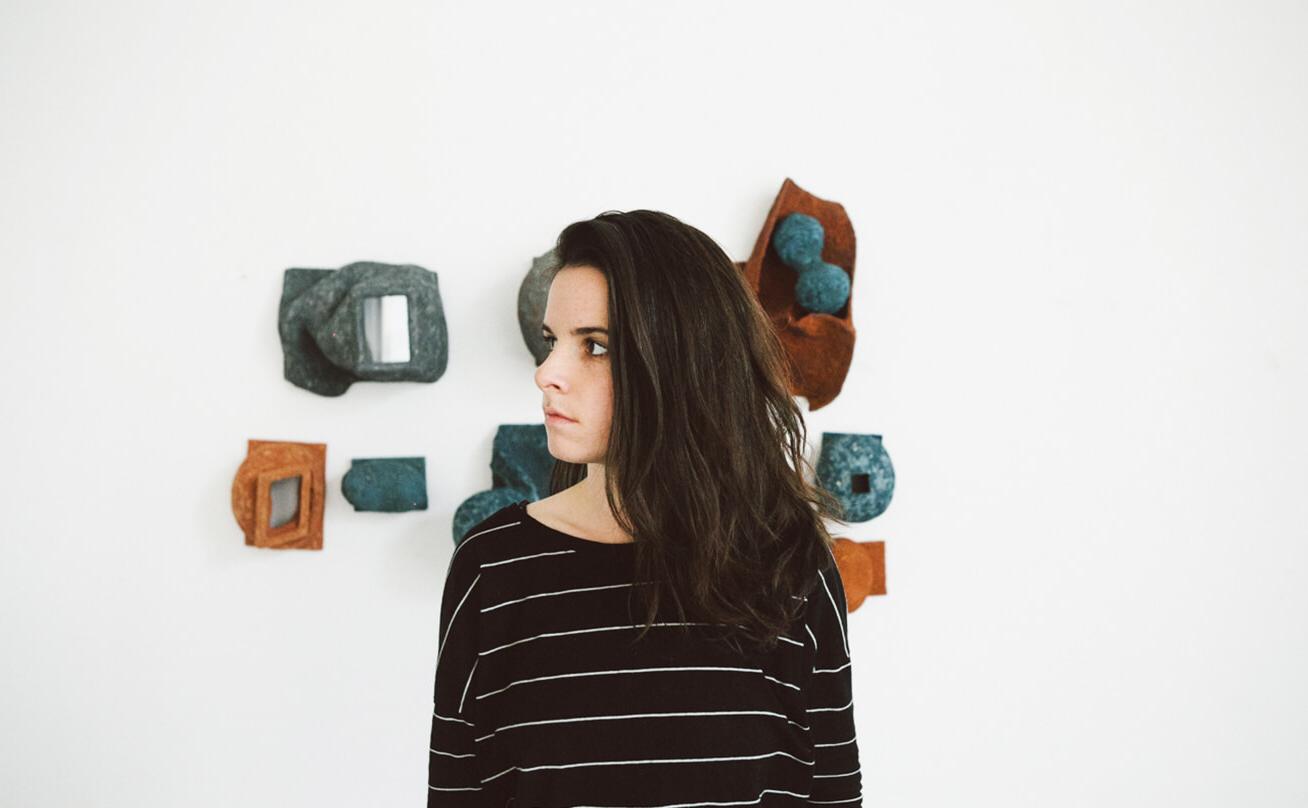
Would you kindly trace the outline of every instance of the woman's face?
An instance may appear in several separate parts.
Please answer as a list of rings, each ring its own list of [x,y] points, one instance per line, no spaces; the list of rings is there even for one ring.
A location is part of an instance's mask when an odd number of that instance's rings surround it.
[[[536,384],[543,391],[543,409],[550,408],[571,419],[567,421],[545,416],[548,451],[557,459],[577,464],[602,462],[607,448],[612,411],[612,379],[608,354],[608,293],[606,276],[594,266],[565,266],[555,274],[548,293],[542,331],[549,352],[535,373]]]

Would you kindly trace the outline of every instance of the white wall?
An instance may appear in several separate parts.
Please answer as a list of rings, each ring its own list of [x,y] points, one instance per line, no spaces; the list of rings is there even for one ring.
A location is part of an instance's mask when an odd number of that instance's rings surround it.
[[[564,224],[610,209],[661,208],[701,228],[743,261],[784,176],[847,207],[857,230],[856,351],[843,395],[809,418],[810,430],[883,433],[900,481],[889,512],[847,535],[888,541],[889,597],[872,599],[851,618],[866,803],[901,806],[1299,806],[1308,801],[1308,630],[1305,440],[1308,181],[1305,6],[1293,3],[745,3],[60,3],[7,1],[0,12],[0,277],[4,540],[0,576],[0,803],[27,806],[411,806],[423,803],[439,591],[458,503],[489,484],[489,447],[497,424],[538,422],[540,398],[514,313],[518,283]],[[435,385],[359,383],[341,399],[322,399],[285,383],[275,320],[285,267],[335,267],[356,260],[418,263],[439,273],[452,342],[448,373]],[[327,442],[329,500],[322,553],[247,549],[229,509],[229,485],[250,438]],[[355,514],[338,488],[352,457],[426,455],[431,509],[402,515]]]

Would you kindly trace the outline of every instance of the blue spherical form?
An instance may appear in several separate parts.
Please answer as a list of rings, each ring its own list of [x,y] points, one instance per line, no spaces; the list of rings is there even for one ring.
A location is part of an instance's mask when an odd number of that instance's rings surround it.
[[[841,267],[821,261],[817,264],[801,271],[795,289],[795,301],[803,308],[811,312],[834,314],[842,309],[848,300],[851,286],[849,276]]]
[[[826,233],[816,217],[800,213],[792,213],[783,218],[774,229],[772,244],[781,260],[790,267],[798,269],[821,260],[821,253]]]

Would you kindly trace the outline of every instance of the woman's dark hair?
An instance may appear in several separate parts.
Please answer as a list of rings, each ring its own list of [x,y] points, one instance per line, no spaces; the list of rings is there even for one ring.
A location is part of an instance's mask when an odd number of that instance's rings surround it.
[[[614,397],[606,458],[606,497],[617,521],[636,541],[636,579],[646,608],[644,635],[656,618],[664,589],[675,605],[678,619],[707,622],[728,628],[723,639],[739,651],[734,635],[740,631],[760,649],[771,649],[798,617],[819,569],[831,566],[833,541],[821,519],[839,514],[839,500],[807,479],[806,426],[792,395],[790,362],[763,309],[742,273],[712,238],[668,214],[652,210],[612,211],[566,226],[555,244],[560,267],[587,265],[602,270],[608,280],[608,344]],[[586,477],[586,465],[556,460],[550,480],[551,494],[570,487]]]

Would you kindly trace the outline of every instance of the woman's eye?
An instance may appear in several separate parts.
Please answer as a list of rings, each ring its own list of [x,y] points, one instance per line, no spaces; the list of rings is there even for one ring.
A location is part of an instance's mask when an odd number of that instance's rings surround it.
[[[607,346],[593,340],[587,340],[588,346],[595,347],[602,349],[600,353],[588,352],[590,356],[595,357],[606,355],[608,351]],[[555,337],[546,335],[542,335],[542,339],[547,349],[552,350],[556,341]]]

